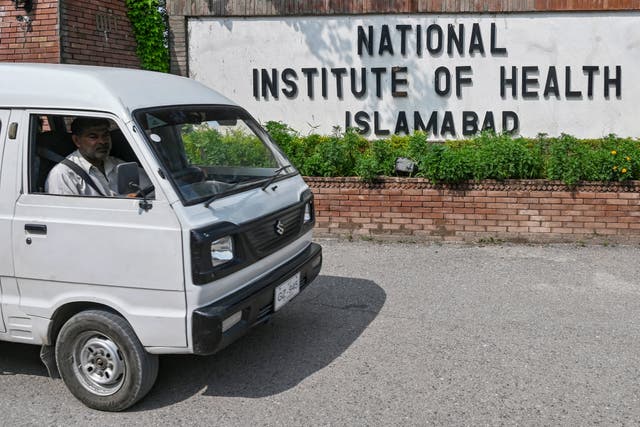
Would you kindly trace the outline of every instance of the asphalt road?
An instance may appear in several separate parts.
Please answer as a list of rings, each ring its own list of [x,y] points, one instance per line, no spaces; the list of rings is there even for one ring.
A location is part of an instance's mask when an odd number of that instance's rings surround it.
[[[640,423],[640,247],[630,246],[605,247],[496,245],[478,246],[459,245],[354,243],[323,240],[325,259],[323,272],[314,284],[287,306],[268,324],[260,327],[219,354],[210,357],[162,356],[159,379],[147,398],[127,412],[116,415],[86,409],[68,393],[61,381],[47,378],[36,347],[0,343],[0,425],[226,425],[249,426],[272,425],[294,426],[323,425],[619,425]]]

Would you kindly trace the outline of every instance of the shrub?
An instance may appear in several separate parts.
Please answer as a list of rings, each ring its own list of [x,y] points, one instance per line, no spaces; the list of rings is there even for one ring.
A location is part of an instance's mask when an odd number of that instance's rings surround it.
[[[559,138],[552,139],[548,146],[545,178],[561,180],[568,184],[573,185],[580,181],[624,181],[639,178],[640,174],[638,163],[640,156],[640,145],[637,140],[616,138],[613,134],[600,140],[589,140],[581,141],[569,135],[563,135]]]
[[[304,164],[299,170],[304,174],[314,176],[323,176],[327,177],[336,176],[350,176],[354,175],[355,166],[358,158],[361,156],[361,151],[366,140],[352,130],[346,132],[343,136],[337,135],[326,137],[320,137],[316,135],[311,135],[312,145],[311,155],[305,160]]]
[[[378,176],[391,176],[395,174],[395,162],[398,157],[403,157],[405,152],[400,146],[391,144],[386,140],[373,140],[364,153],[357,158],[354,171],[356,175],[366,180],[372,180]]]
[[[512,135],[504,134],[483,133],[474,139],[473,174],[474,179],[494,179],[501,180],[510,178],[515,179],[526,179],[539,177],[543,168],[543,159],[540,147],[522,138],[513,139]]]
[[[313,176],[358,176],[369,181],[379,176],[395,176],[395,161],[397,157],[408,157],[418,165],[417,176],[424,177],[436,182],[454,183],[474,179],[542,179],[559,180],[573,186],[581,181],[625,181],[640,178],[640,140],[630,138],[620,138],[613,135],[600,139],[590,140],[580,140],[567,134],[553,139],[542,134],[535,138],[514,137],[506,134],[482,133],[471,139],[440,142],[430,142],[426,133],[418,132],[408,136],[392,136],[387,139],[368,141],[354,131],[348,131],[342,135],[325,136],[313,135],[303,137],[282,123],[268,122],[267,128],[275,141],[304,175]]]
[[[431,143],[422,157],[418,158],[418,175],[437,182],[441,181],[451,183],[463,181],[473,178],[473,172],[474,154],[471,143],[452,142],[438,143]]]
[[[201,164],[235,166],[268,167],[273,167],[270,156],[261,141],[254,135],[250,135],[238,130],[231,131],[223,133],[217,130],[206,127],[194,127],[183,135],[183,139],[187,156],[190,162],[194,164]]]

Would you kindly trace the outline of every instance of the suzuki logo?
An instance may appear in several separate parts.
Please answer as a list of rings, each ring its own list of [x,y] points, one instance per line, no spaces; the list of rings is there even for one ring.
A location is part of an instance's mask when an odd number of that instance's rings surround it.
[[[278,235],[282,236],[284,234],[285,230],[284,224],[283,224],[281,220],[278,220],[275,225],[275,231]]]

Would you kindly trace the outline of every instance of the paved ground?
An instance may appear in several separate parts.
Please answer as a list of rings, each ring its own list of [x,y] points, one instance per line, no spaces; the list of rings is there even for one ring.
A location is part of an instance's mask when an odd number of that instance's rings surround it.
[[[38,360],[38,348],[0,342],[0,425],[253,425],[592,425],[640,424],[640,247],[603,247],[492,245],[487,246],[357,243],[324,240],[325,268],[317,282],[288,306],[271,323],[257,329],[218,355],[203,358],[182,356],[162,357],[159,381],[145,400],[128,412],[117,415],[88,410],[72,398],[60,380],[49,380]]]

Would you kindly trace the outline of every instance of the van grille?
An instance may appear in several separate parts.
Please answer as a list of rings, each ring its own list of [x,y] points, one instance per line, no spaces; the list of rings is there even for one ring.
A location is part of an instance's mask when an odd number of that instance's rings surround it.
[[[288,211],[283,212],[276,216],[272,216],[265,220],[261,221],[246,231],[246,236],[259,257],[264,256],[287,244],[298,236],[301,230],[304,205],[302,208],[298,207]],[[282,233],[278,235],[278,229]]]
[[[315,219],[313,215],[313,196],[308,189],[301,197],[299,202],[281,210],[242,224],[236,224],[224,221],[203,228],[192,230],[190,238],[193,283],[197,285],[209,283],[233,273],[281,249],[312,229],[315,223]],[[232,261],[214,267],[211,262],[211,242],[224,236],[234,236],[234,251],[236,255]],[[311,219],[304,223],[304,212],[307,204],[311,206]]]

